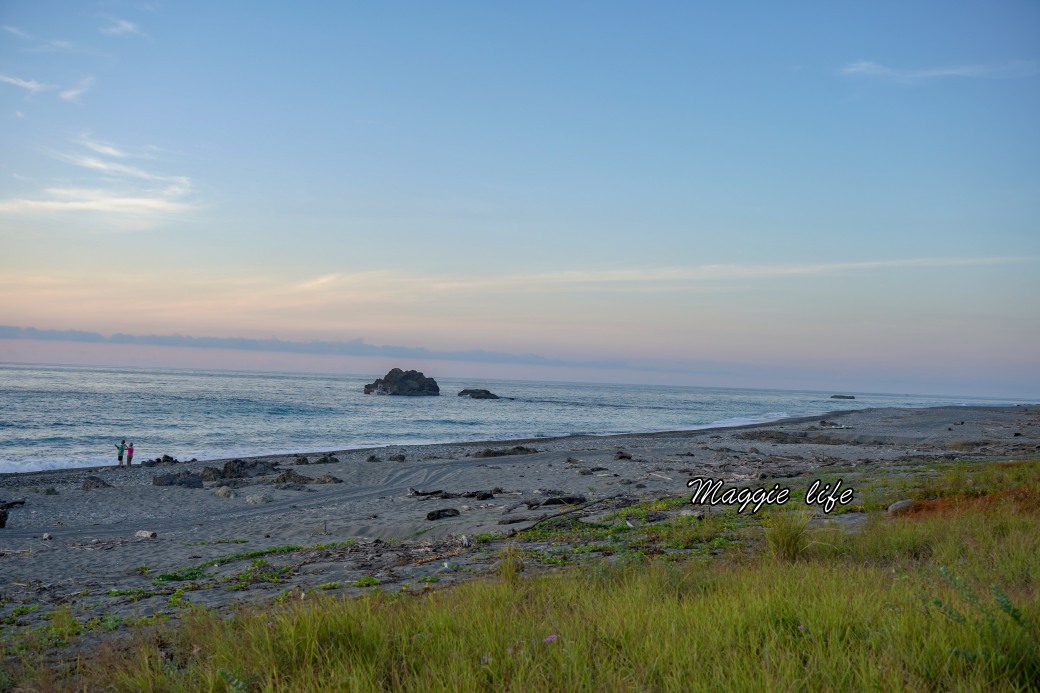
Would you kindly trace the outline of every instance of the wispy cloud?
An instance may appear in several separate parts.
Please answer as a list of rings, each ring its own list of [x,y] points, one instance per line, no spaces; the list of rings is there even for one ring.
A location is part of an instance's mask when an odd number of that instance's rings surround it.
[[[60,98],[67,101],[76,101],[91,88],[96,78],[91,76],[79,81],[76,86],[62,91],[58,94]]]
[[[51,188],[44,191],[47,197],[43,199],[16,199],[0,202],[0,212],[14,212],[29,213],[39,211],[51,212],[88,211],[138,215],[156,212],[180,212],[189,209],[190,205],[162,197],[135,196],[132,194],[120,195],[104,189],[65,189]]]
[[[125,158],[129,156],[128,153],[107,142],[98,142],[85,135],[79,140],[80,144],[90,150],[103,155],[119,158]]]
[[[34,196],[0,200],[0,214],[32,215],[89,212],[106,215],[105,219],[114,229],[133,230],[150,228],[170,214],[187,212],[197,207],[188,199],[193,189],[190,177],[158,173],[114,159],[129,159],[126,149],[106,142],[97,142],[84,135],[77,144],[88,152],[82,150],[53,154],[55,158],[69,164],[98,174],[89,186],[81,187],[47,187]]]
[[[111,36],[116,36],[132,34],[143,35],[143,33],[138,25],[127,20],[119,19],[112,19],[109,25],[99,29],[102,33]]]
[[[3,30],[9,33],[22,39],[29,40],[33,39],[31,35],[14,26],[4,25]]]
[[[7,75],[0,74],[0,82],[6,83],[27,90],[32,94],[53,88],[52,86],[32,80],[27,80]]]
[[[393,287],[393,292],[402,295],[412,293],[462,293],[501,290],[509,291],[521,288],[526,292],[565,292],[572,291],[665,293],[679,291],[695,291],[735,281],[748,281],[862,273],[873,271],[921,268],[945,268],[1002,265],[1034,262],[1040,258],[1023,256],[972,258],[923,258],[806,264],[747,264],[705,265],[689,267],[663,267],[623,270],[580,271],[484,276],[403,275],[388,271],[372,271],[357,273],[334,273],[279,288],[280,292],[296,294],[334,294],[361,288],[370,293],[377,287]]]
[[[904,83],[912,83],[941,78],[977,78],[992,79],[1025,77],[1040,74],[1040,66],[1034,61],[1013,61],[995,65],[973,64],[944,66],[912,69],[908,68],[894,68],[871,61],[862,60],[847,64],[839,70],[839,74],[846,76],[875,78]]]
[[[69,41],[53,39],[41,43],[31,48],[25,49],[29,52],[40,53],[67,51],[83,51]]]

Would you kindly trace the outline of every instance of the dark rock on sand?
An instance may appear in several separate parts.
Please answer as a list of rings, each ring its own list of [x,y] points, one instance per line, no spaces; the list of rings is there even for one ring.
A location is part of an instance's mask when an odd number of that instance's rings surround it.
[[[6,526],[6,522],[8,517],[8,510],[0,510],[0,528],[4,528]]]
[[[529,454],[538,453],[536,449],[518,445],[507,449],[486,449],[473,453],[471,457],[478,458],[486,458],[515,455]]]
[[[620,450],[615,453],[614,458],[616,460],[632,460],[632,455],[622,450]]]
[[[377,463],[382,461],[382,459],[376,455],[372,454],[366,458],[366,462],[373,463]]]
[[[141,462],[141,466],[146,467],[153,467],[161,465],[179,464],[179,460],[165,453],[162,457],[158,457],[153,460],[144,460]]]
[[[473,399],[500,399],[498,396],[485,389],[464,389],[458,393],[458,396],[468,396]]]
[[[541,506],[556,505],[568,505],[583,504],[587,501],[585,497],[578,495],[564,495],[562,496],[556,496],[545,499],[542,503]]]
[[[306,484],[314,482],[314,479],[298,473],[293,470],[287,470],[275,478],[273,483],[278,484]]]
[[[343,480],[328,474],[325,474],[315,479],[313,483],[318,484],[324,484],[343,483]]]
[[[184,471],[171,474],[159,475],[152,478],[152,484],[156,486],[177,486],[185,488],[198,488],[200,489],[204,487],[202,475]]]
[[[910,513],[917,509],[919,505],[918,501],[911,499],[906,499],[895,502],[888,506],[887,511],[889,515],[898,515]]]
[[[502,525],[518,524],[524,522],[535,522],[539,520],[544,519],[547,515],[541,515],[539,516],[515,516],[498,520],[497,524]]]
[[[436,510],[427,514],[427,519],[431,521],[449,517],[454,517],[460,515],[459,510],[452,508],[448,508],[444,509]]]
[[[222,473],[223,478],[227,479],[236,478],[254,477],[272,473],[275,471],[273,465],[269,462],[261,460],[248,460],[234,459],[225,463]]]
[[[105,488],[112,488],[111,484],[96,476],[88,476],[83,479],[82,490],[86,491]]]
[[[309,464],[309,459],[305,456],[298,456],[295,460],[295,465],[305,465]]]
[[[198,473],[204,481],[215,481],[223,479],[223,474],[222,470],[212,467],[205,467]]]
[[[372,383],[364,386],[364,394],[379,394],[409,396],[433,396],[441,394],[435,379],[426,377],[423,373],[413,370],[403,371],[399,368],[394,368],[382,378],[376,380]]]
[[[339,463],[340,460],[335,456],[331,454],[328,453],[324,454],[314,462],[311,464],[332,464]]]

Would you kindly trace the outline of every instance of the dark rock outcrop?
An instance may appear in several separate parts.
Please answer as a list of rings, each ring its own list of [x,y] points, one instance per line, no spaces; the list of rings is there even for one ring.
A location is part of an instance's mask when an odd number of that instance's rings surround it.
[[[272,473],[275,471],[273,465],[269,462],[258,460],[248,460],[234,459],[225,463],[222,473],[222,477],[226,479],[254,477]]]
[[[565,495],[561,496],[551,497],[544,500],[541,505],[545,506],[550,505],[562,505],[583,504],[587,502],[585,497],[578,495]]]
[[[167,465],[180,463],[178,459],[165,453],[162,457],[158,457],[153,460],[146,459],[141,462],[141,466],[146,467],[153,467],[161,465]]]
[[[382,378],[376,380],[372,383],[364,386],[364,394],[381,394],[407,396],[433,396],[441,394],[435,379],[426,377],[423,373],[413,370],[403,371],[399,368],[394,368]]]
[[[831,396],[831,400],[832,399],[855,400],[855,396],[849,395],[841,395],[837,394]]]
[[[452,517],[460,515],[460,511],[453,508],[448,508],[444,509],[436,510],[427,514],[427,519],[432,521],[448,517]]]
[[[499,396],[485,389],[464,389],[458,393],[458,396],[468,396],[473,399],[500,399]]]
[[[201,470],[200,475],[204,481],[215,481],[223,479],[223,475],[222,470],[212,467],[205,467]]]
[[[83,479],[82,490],[86,491],[104,488],[112,488],[111,484],[96,476],[88,476]]]
[[[314,479],[298,473],[290,469],[277,476],[273,483],[278,484],[306,484],[314,482]]]
[[[25,500],[25,499],[8,502],[0,502],[0,528],[5,528],[9,514],[9,510],[14,508],[23,506],[25,504]]]
[[[507,449],[486,449],[473,453],[471,457],[478,458],[488,458],[504,456],[529,454],[538,453],[536,449],[518,445]]]
[[[202,476],[191,472],[185,471],[181,472],[156,476],[152,478],[152,484],[156,486],[177,486],[185,488],[198,488],[200,489],[204,487]]]

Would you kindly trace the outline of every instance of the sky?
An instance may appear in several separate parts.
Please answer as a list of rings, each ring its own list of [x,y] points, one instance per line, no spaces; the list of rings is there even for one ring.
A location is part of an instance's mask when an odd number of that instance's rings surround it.
[[[1036,2],[718,3],[658,2],[389,3],[0,0],[0,327],[0,361],[174,366],[381,374],[391,366],[422,367],[433,375],[1040,398],[1040,6]],[[227,341],[173,346],[161,340],[172,335]],[[316,351],[311,343],[366,346]],[[114,334],[156,339],[111,341]]]

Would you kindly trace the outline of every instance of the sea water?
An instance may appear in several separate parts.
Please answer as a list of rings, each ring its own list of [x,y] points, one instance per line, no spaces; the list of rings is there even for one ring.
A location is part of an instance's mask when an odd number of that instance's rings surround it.
[[[834,399],[820,392],[436,378],[443,394],[438,397],[399,397],[362,394],[363,386],[375,376],[289,374],[192,370],[0,364],[0,473],[115,464],[115,444],[124,439],[135,444],[135,462],[168,454],[182,460],[325,451],[395,445],[698,429],[769,421],[789,417],[872,407],[908,407],[1019,404],[1019,400],[854,393],[855,400]],[[476,400],[456,395],[463,388],[488,388],[505,399]]]

